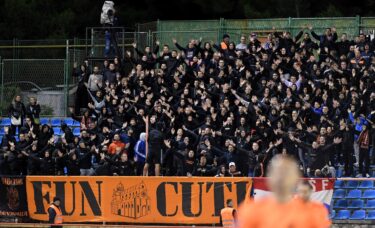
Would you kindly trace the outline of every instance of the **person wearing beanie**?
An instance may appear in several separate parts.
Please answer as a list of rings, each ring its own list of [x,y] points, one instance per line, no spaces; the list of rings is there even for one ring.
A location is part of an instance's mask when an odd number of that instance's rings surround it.
[[[52,225],[49,227],[57,227],[61,228],[62,227],[61,225],[63,222],[62,213],[60,207],[61,200],[57,197],[55,197],[54,196],[53,201],[48,210],[49,218],[49,223]]]
[[[221,49],[223,50],[227,50],[229,45],[230,40],[230,36],[228,34],[224,34],[223,37],[223,39],[221,43],[220,44]]]

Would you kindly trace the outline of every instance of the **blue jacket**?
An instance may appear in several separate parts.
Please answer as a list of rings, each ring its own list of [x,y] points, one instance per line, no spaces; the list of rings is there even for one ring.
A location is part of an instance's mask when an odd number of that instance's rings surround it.
[[[356,123],[355,122],[355,119],[353,113],[351,112],[349,112],[349,117],[350,121],[354,124],[354,122],[356,124],[354,125],[355,133],[355,142],[358,138],[359,134],[362,130],[363,125],[367,125],[367,120],[365,118],[361,117],[360,116],[360,120],[359,123]]]
[[[137,162],[145,162],[146,156],[146,142],[142,140],[138,140],[134,148],[134,154],[137,160]]]

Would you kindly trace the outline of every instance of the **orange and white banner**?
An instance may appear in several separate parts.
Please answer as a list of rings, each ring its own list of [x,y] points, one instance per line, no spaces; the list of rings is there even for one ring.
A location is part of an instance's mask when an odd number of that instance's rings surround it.
[[[28,209],[30,218],[38,220],[48,221],[48,215],[47,210],[54,196],[60,197],[64,222],[110,222],[176,224],[207,224],[220,223],[220,211],[225,205],[226,199],[232,199],[235,209],[244,199],[247,191],[251,186],[252,182],[251,178],[244,178],[182,177],[88,177],[72,176],[68,177],[28,176],[26,180]]]

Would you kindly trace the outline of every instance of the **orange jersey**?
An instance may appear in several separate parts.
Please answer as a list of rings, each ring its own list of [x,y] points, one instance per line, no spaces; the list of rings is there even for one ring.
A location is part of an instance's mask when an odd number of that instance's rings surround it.
[[[244,203],[239,209],[238,220],[238,227],[241,228],[310,228],[322,228],[329,227],[331,223],[328,218],[328,211],[322,204],[311,202],[306,203],[298,199],[294,199],[289,202],[281,204],[271,197],[269,197],[256,201]]]
[[[108,151],[110,154],[114,154],[116,153],[116,149],[117,147],[121,148],[122,151],[124,149],[126,145],[123,142],[119,141],[113,141],[109,146]]]

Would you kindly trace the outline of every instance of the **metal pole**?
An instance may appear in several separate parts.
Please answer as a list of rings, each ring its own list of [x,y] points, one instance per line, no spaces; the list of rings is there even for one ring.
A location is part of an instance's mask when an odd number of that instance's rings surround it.
[[[356,25],[357,29],[356,30],[357,34],[361,34],[359,33],[362,32],[361,29],[361,17],[358,15],[356,15]]]
[[[85,36],[86,34],[85,39],[85,55],[88,56],[88,29],[86,26],[86,32]]]
[[[1,111],[1,116],[3,116],[3,110],[5,109],[4,104],[4,98],[3,100],[4,96],[3,94],[4,92],[4,72],[3,74],[4,70],[4,66],[2,61],[0,61],[1,69],[1,99],[0,104],[1,102],[1,108],[0,113]],[[0,58],[1,60],[1,56]]]
[[[77,39],[78,38],[74,37],[73,42],[74,42],[73,53],[73,62],[76,62],[76,51]]]
[[[11,80],[14,81],[15,67],[14,59],[16,59],[16,38],[14,38],[13,41],[13,54],[12,69],[12,73]]]
[[[151,30],[149,30],[148,33],[150,38],[148,44],[148,46],[152,48],[152,43],[153,43],[151,35]]]
[[[90,52],[90,56],[93,57],[94,57],[94,30],[95,29],[91,28],[91,46],[92,50]]]
[[[125,44],[124,46],[125,42],[125,28],[123,28],[122,31],[123,31],[122,34],[122,43],[121,41],[122,45],[122,54],[121,56],[124,60],[125,56]],[[122,61],[121,58],[120,61]]]
[[[290,16],[288,19],[288,30],[292,35],[291,27],[292,19]]]
[[[69,91],[69,82],[68,78],[69,56],[69,40],[67,40],[66,43],[66,57],[64,67],[64,73],[65,77],[64,84],[65,84],[64,88],[65,92],[64,90],[65,99],[64,104],[65,102],[64,109],[64,116],[68,115],[67,114],[68,101]]]

